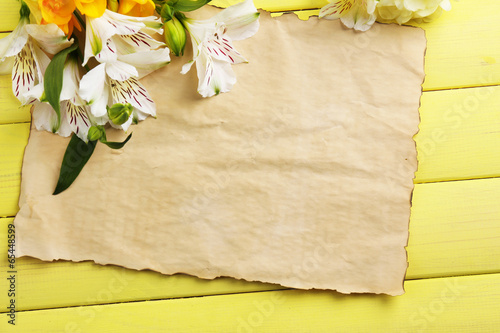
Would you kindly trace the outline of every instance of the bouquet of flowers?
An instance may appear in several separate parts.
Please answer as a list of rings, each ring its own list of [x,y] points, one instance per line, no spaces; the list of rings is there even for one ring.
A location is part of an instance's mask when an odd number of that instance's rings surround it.
[[[12,74],[12,91],[23,105],[32,105],[34,126],[39,130],[45,130],[67,137],[72,135],[62,163],[59,179],[54,194],[62,192],[71,185],[91,156],[98,141],[114,149],[122,148],[131,137],[131,133],[123,142],[109,142],[106,138],[106,130],[112,128],[128,131],[130,126],[156,114],[156,105],[139,79],[170,62],[170,54],[183,55],[188,33],[193,47],[193,59],[183,66],[182,73],[187,73],[195,62],[199,81],[197,90],[204,98],[230,91],[237,79],[230,66],[247,61],[235,48],[232,41],[253,37],[259,27],[259,13],[251,0],[246,0],[224,10],[208,20],[194,20],[184,14],[205,6],[211,0],[20,0],[21,4],[19,24],[11,34],[0,40],[0,74]],[[320,10],[320,17],[341,20],[347,27],[366,31],[375,21],[405,23],[411,19],[428,17],[450,7],[449,0],[334,0]]]
[[[130,138],[131,133],[124,142],[109,142],[106,138],[106,129],[111,127],[127,131],[130,126],[156,114],[155,103],[139,79],[170,62],[170,51],[178,56],[183,54],[188,31],[192,41],[194,58],[182,68],[185,74],[195,62],[199,79],[198,92],[205,97],[229,91],[237,81],[230,65],[247,61],[234,47],[232,41],[250,37],[257,32],[259,14],[251,0],[230,7],[209,20],[196,20],[188,18],[184,13],[195,10],[207,4],[208,0],[73,0],[21,0],[20,19],[18,26],[10,35],[0,40],[0,74],[12,73],[12,91],[23,105],[33,105],[33,123],[38,130],[46,130],[66,137],[73,134],[64,157],[58,182],[54,194],[58,194],[70,186],[92,154],[96,145],[99,141],[114,149],[122,148]],[[165,42],[158,40],[163,33]]]

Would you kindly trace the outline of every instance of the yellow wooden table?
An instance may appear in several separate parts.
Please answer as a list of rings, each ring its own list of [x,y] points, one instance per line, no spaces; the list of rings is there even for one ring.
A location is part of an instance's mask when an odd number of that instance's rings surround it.
[[[421,117],[420,131],[416,136],[419,164],[415,179],[408,251],[409,267],[405,284],[406,294],[398,297],[370,295],[343,295],[332,292],[288,290],[275,285],[245,282],[226,278],[208,281],[182,275],[166,276],[150,271],[135,271],[113,266],[101,266],[88,262],[81,263],[61,262],[47,263],[31,258],[19,258],[16,263],[15,297],[9,297],[10,275],[6,252],[9,227],[16,213],[23,151],[28,139],[30,118],[28,109],[19,107],[11,92],[10,76],[0,76],[0,217],[0,243],[3,254],[0,259],[0,332],[338,332],[500,332],[500,177],[500,49],[500,0],[452,0],[453,9],[434,22],[420,25],[426,32],[428,43],[426,58],[426,77],[420,111]],[[277,13],[288,10],[301,10],[298,15],[303,18],[316,13],[318,8],[325,4],[325,0],[255,0],[256,5]],[[10,32],[17,24],[19,3],[14,0],[0,0],[0,32]],[[8,324],[10,299],[15,299],[16,313],[15,326]],[[219,0],[221,6],[235,1]]]

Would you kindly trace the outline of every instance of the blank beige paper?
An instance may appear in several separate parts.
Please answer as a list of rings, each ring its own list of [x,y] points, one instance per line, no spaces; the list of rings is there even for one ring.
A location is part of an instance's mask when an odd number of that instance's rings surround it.
[[[113,264],[139,270],[150,269],[167,274],[184,273],[208,279],[224,276],[279,284],[287,287],[329,289],[345,293],[382,293],[400,296],[407,265],[406,250],[413,176],[416,169],[416,150],[412,136],[418,131],[419,117],[418,110],[424,71],[425,36],[422,29],[376,24],[369,32],[359,33],[343,28],[339,22],[312,18],[304,23],[291,14],[272,19],[262,12],[260,29],[255,37],[234,44],[250,63],[232,66],[239,80],[231,92],[207,99],[196,94],[197,79],[195,69],[185,76],[179,74],[182,65],[190,59],[189,54],[142,80],[158,105],[158,117],[131,127],[132,140],[121,151],[113,151],[100,144],[77,180],[66,192],[52,197],[68,140],[49,133],[32,130],[23,165],[20,210],[15,220],[18,256],[30,256],[46,260],[62,259],[75,261],[92,260],[100,264]],[[108,139],[124,139],[124,134],[110,131]]]

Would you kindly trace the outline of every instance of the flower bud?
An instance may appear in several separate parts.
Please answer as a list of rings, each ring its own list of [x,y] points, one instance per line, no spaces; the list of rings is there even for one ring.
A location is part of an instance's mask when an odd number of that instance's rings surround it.
[[[133,106],[129,103],[125,104],[117,103],[112,106],[107,108],[108,114],[110,121],[117,125],[121,125],[125,123],[130,117],[130,114],[131,116],[133,110]]]
[[[180,21],[176,17],[172,17],[172,19],[166,22],[165,21],[164,30],[165,42],[170,49],[176,56],[183,55],[186,42],[186,33],[184,27]]]
[[[104,132],[104,128],[101,126],[91,126],[89,129],[87,137],[89,141],[96,141],[100,139],[103,136]]]
[[[160,15],[162,18],[164,22],[166,22],[172,19],[174,12],[173,8],[167,3],[163,5],[160,11]]]

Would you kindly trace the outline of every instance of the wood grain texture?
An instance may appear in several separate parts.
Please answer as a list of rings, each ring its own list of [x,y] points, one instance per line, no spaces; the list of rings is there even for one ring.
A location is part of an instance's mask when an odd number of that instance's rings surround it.
[[[73,263],[65,261],[45,262],[32,258],[16,258],[17,280],[17,296],[16,301],[18,310],[54,308],[69,306],[82,305],[104,304],[112,302],[120,302],[169,298],[174,298],[271,290],[284,289],[277,285],[258,283],[251,283],[228,278],[221,278],[214,280],[204,280],[185,275],[166,276],[152,271],[137,271],[111,265],[105,266],[97,265],[92,262]],[[2,218],[0,222],[0,248],[7,249],[7,238],[8,224],[13,222],[13,218]],[[0,297],[0,312],[6,312],[9,299],[6,292],[1,292]],[[5,272],[9,270],[7,256],[3,255],[0,258],[0,272]],[[7,279],[0,279],[0,290],[7,290]]]
[[[275,291],[279,286],[245,282],[227,278],[209,281],[183,275],[166,276],[150,271],[133,271],[114,266],[102,266],[87,262],[80,263],[62,262],[47,263],[31,258],[17,258],[17,310],[56,309],[21,312],[17,314],[17,327],[8,326],[6,313],[0,315],[0,332],[136,332],[140,331],[205,332],[348,332],[359,331],[382,332],[494,332],[499,328],[500,280],[500,178],[480,179],[499,176],[499,128],[500,87],[487,87],[500,83],[500,22],[498,18],[499,0],[462,0],[452,2],[453,9],[434,22],[417,25],[425,29],[428,41],[426,60],[426,79],[420,112],[422,120],[420,131],[415,138],[419,155],[419,169],[416,175],[408,247],[409,267],[405,284],[406,294],[399,297],[367,295],[341,295],[331,292]],[[22,156],[29,134],[29,114],[27,107],[22,110],[10,91],[10,77],[0,77],[0,125],[0,138],[0,216],[13,216],[17,211]],[[318,10],[303,10],[322,6],[326,0],[255,0],[256,5],[281,15],[283,11],[302,10],[296,13],[302,19],[318,14]],[[11,31],[17,24],[19,3],[15,0],[0,0],[0,31]],[[5,312],[7,304],[6,257],[0,256],[0,312]],[[7,225],[12,219],[1,218],[0,223],[0,247],[5,248],[7,240]],[[239,0],[215,0],[214,4],[224,6]],[[185,298],[183,297],[228,294],[223,296]],[[442,89],[487,86],[486,87],[454,90]],[[447,277],[479,273],[475,276]]]
[[[419,163],[418,170],[415,177],[415,183],[497,177],[500,173],[500,114],[498,110],[500,106],[500,87],[481,87],[477,88],[444,91],[426,92],[422,96],[420,112],[421,118],[420,131],[415,137],[417,147]],[[27,128],[27,125],[9,128],[7,124],[0,127],[0,143],[6,147],[0,166],[0,182],[9,188],[0,193],[0,216],[13,216],[17,211],[17,200],[19,193],[11,185],[19,183],[19,175],[21,168],[21,158],[27,139],[27,131],[15,134],[15,128]],[[17,100],[7,103],[10,109],[5,111],[5,115],[12,115],[20,120],[30,119],[28,109],[14,109]],[[8,95],[7,91],[2,96]]]
[[[500,34],[500,21],[497,14],[500,10],[500,1],[494,0],[464,0],[452,2],[452,11],[444,12],[439,18],[429,23],[410,23],[410,25],[424,28],[428,42],[427,47],[425,67],[426,78],[423,87],[424,91],[438,90],[455,88],[472,87],[500,84],[500,45],[498,41]],[[305,20],[312,16],[317,16],[320,10],[306,10],[295,12],[300,19]],[[283,12],[272,15],[279,16]],[[233,0],[229,2],[238,2],[238,0]],[[360,35],[360,42],[364,35]]]
[[[285,0],[287,1],[279,0],[254,0],[254,3],[257,8],[272,12],[289,11],[320,8],[329,2],[326,0]],[[213,0],[210,4],[217,7],[226,8],[231,5],[233,5],[243,1],[244,0]]]
[[[500,1],[494,0],[463,0],[453,2],[453,7],[451,11],[443,13],[441,17],[430,23],[414,24],[425,29],[428,42],[426,58],[426,79],[423,85],[424,90],[435,90],[500,84],[500,44],[497,39],[500,34],[500,22],[497,15],[500,10]],[[270,11],[294,10],[320,7],[327,2],[323,0],[297,0],[291,1],[267,0],[256,1],[256,5]],[[0,5],[0,13],[7,19],[0,21],[0,31],[7,31],[13,29],[17,23],[19,3],[15,0],[1,0]],[[215,5],[225,7],[230,4],[239,2],[239,0],[220,0],[212,2]],[[317,10],[298,12],[303,20],[311,15],[317,15]]]
[[[395,297],[376,295],[340,295],[333,292],[291,290],[181,299],[131,303],[22,312],[17,314],[17,324],[25,333],[36,332],[213,332],[384,332],[496,332],[499,326],[498,305],[500,301],[500,274],[409,281],[405,283],[406,295]],[[7,322],[7,315],[0,315],[0,332],[13,332]]]
[[[432,183],[415,185],[412,201],[409,235],[409,243],[407,248],[409,265],[407,273],[409,279],[488,273],[500,273],[500,204],[500,178],[478,180]]]
[[[0,75],[0,125],[3,124],[26,122],[30,122],[30,106],[21,106],[20,102],[16,99],[12,92],[12,81],[10,75]]]
[[[0,0],[0,15],[2,19],[0,21],[0,32],[12,31],[18,23],[20,15],[19,16],[20,2],[16,0]]]
[[[9,216],[14,216],[18,210],[18,200],[20,191],[21,173],[21,167],[23,158],[24,150],[28,140],[30,125],[29,123],[18,123],[20,124],[0,125],[0,213],[0,217]]]
[[[494,258],[500,258],[500,213],[500,179],[480,180],[423,184],[417,184],[414,191],[408,251],[409,268],[407,274],[407,279],[412,279],[484,273],[500,273],[500,261]],[[63,262],[47,263],[31,258],[19,258],[17,265],[19,280],[19,308],[23,310],[63,307],[73,305],[86,305],[107,303],[111,300],[119,302],[218,294],[222,294],[279,289],[279,286],[256,283],[247,283],[231,279],[219,279],[212,282],[182,275],[169,277],[154,272],[129,270],[114,266],[100,266],[89,262],[79,263]],[[2,219],[0,229],[0,246],[5,248],[7,239],[7,223],[12,220]],[[0,293],[0,312],[5,311],[5,305],[8,300],[6,295]],[[0,271],[7,270],[7,262],[5,257],[0,257]],[[56,289],[59,293],[50,293]]]
[[[415,183],[468,179],[496,177],[500,176],[500,87],[496,86],[423,93],[421,100],[419,133],[415,137],[418,154],[418,170],[415,176]]]

